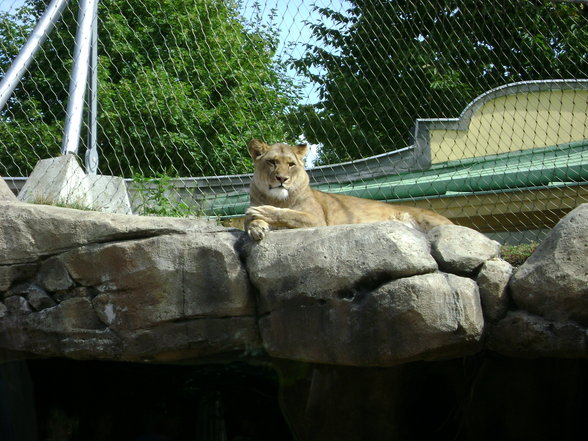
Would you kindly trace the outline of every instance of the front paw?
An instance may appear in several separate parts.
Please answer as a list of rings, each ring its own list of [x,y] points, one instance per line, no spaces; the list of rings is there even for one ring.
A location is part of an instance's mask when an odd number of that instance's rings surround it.
[[[257,220],[252,221],[248,227],[247,232],[250,238],[256,241],[260,241],[264,238],[266,233],[270,230],[268,223],[262,220],[257,219]]]
[[[277,222],[280,210],[280,209],[270,205],[263,205],[259,206],[250,207],[246,212],[246,216],[247,216],[255,220],[260,220],[265,222],[271,225]]]

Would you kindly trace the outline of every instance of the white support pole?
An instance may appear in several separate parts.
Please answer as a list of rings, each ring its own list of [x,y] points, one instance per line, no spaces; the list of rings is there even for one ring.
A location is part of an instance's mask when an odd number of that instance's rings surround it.
[[[60,17],[69,0],[53,0],[46,9],[36,25],[27,41],[7,71],[0,83],[0,109],[2,109],[7,102],[26,71],[33,60],[35,55]]]
[[[98,44],[98,25],[97,21],[98,9],[98,0],[94,5],[92,31],[90,65],[90,76],[88,84],[89,93],[88,114],[88,143],[85,158],[86,173],[92,175],[97,175],[99,159],[97,141],[97,107],[98,99],[97,95],[98,81],[97,76],[98,52],[97,48]]]
[[[75,41],[74,56],[72,74],[69,91],[69,97],[66,115],[64,134],[61,152],[65,155],[70,153],[77,154],[80,138],[84,106],[85,94],[88,82],[88,75],[90,60],[92,33],[93,16],[97,0],[81,0],[78,18],[78,28]]]

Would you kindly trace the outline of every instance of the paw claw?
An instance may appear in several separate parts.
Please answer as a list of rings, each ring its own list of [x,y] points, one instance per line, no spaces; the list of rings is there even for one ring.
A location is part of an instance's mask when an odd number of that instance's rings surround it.
[[[250,238],[256,241],[258,241],[262,240],[265,236],[266,232],[270,231],[269,230],[269,226],[267,225],[262,225],[256,224],[258,225],[253,225],[249,227],[248,231],[247,231]]]

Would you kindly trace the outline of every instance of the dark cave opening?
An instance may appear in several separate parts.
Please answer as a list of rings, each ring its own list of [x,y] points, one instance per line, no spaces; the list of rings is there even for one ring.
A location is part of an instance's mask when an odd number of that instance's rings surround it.
[[[48,436],[57,429],[71,428],[72,436],[62,437],[60,441],[320,441],[415,441],[423,439],[454,441],[548,441],[552,440],[579,441],[586,439],[588,424],[585,417],[588,406],[588,360],[566,359],[516,359],[481,352],[475,356],[434,362],[417,362],[386,368],[366,368],[308,364],[278,360],[255,364],[239,362],[193,365],[153,364],[55,359],[34,360],[0,363],[0,441],[57,441]],[[281,380],[281,391],[278,382],[278,370]]]
[[[21,386],[23,382],[22,375],[30,375],[30,403],[22,403],[21,416],[12,415],[13,424],[22,425],[22,420],[29,421],[26,427],[12,427],[14,440],[49,440],[60,432],[71,432],[70,441],[183,441],[208,440],[231,441],[292,441],[292,436],[279,407],[277,374],[270,366],[241,363],[194,365],[162,365],[56,359],[30,360],[18,368]],[[11,440],[8,431],[0,440]]]

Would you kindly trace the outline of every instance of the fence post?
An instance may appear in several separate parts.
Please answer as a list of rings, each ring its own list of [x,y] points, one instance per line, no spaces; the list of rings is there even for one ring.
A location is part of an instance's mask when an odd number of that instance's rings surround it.
[[[88,74],[90,62],[92,31],[94,20],[95,5],[98,0],[81,0],[78,18],[78,27],[76,35],[74,53],[72,75],[69,90],[69,95],[62,148],[62,154],[77,154],[79,144],[84,106],[85,94],[88,83]]]
[[[97,92],[98,82],[97,75],[98,53],[97,47],[98,45],[98,0],[94,4],[92,30],[90,65],[90,76],[88,84],[89,95],[88,104],[88,143],[85,157],[86,173],[94,175],[97,174],[99,159],[97,147],[97,101],[98,103]]]
[[[39,20],[27,41],[7,71],[0,83],[0,110],[5,105],[24,74],[33,60],[35,55],[60,17],[69,0],[53,0],[49,5]]]

